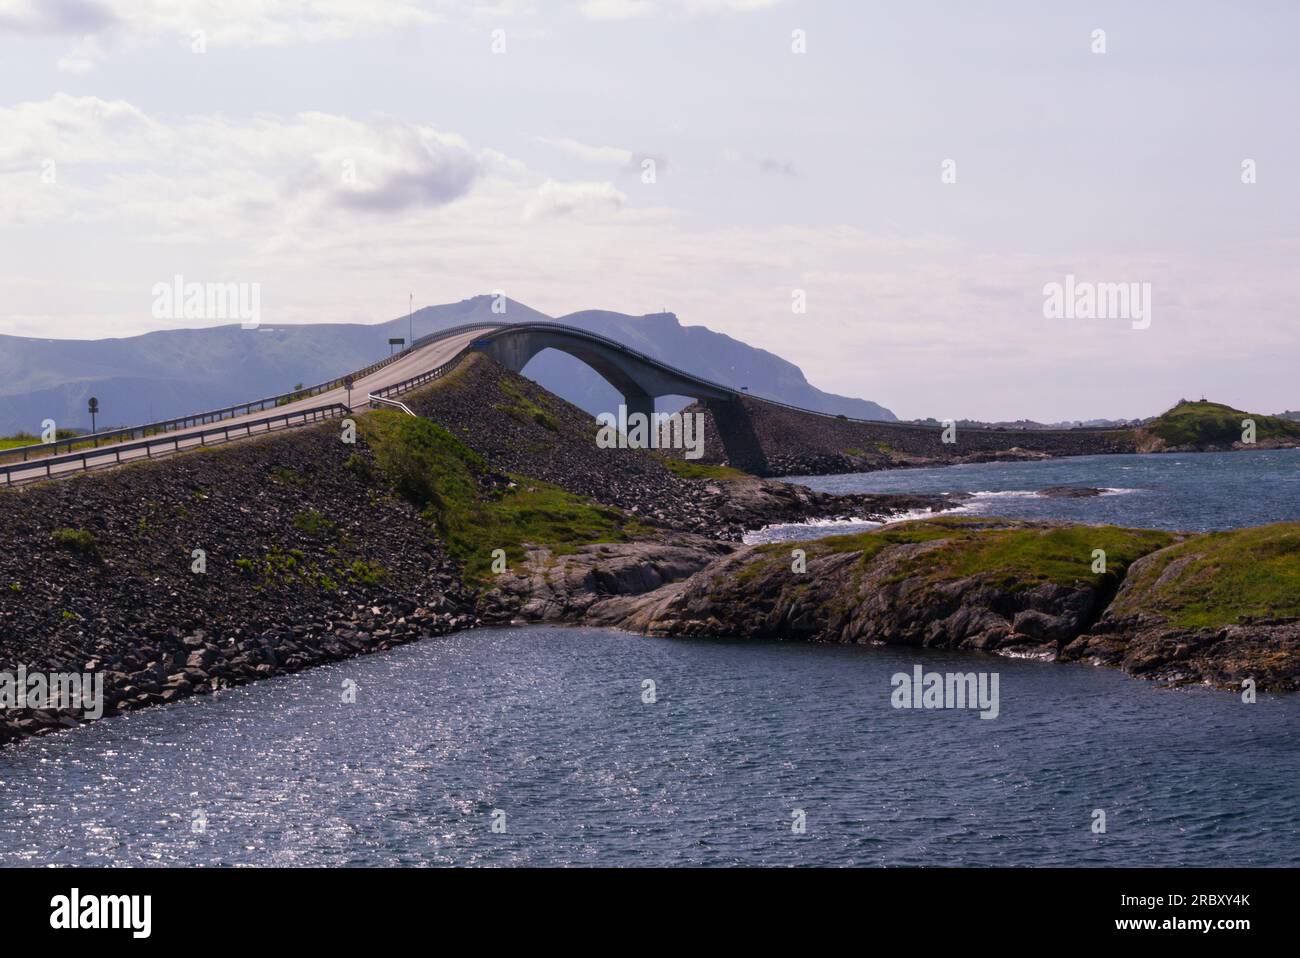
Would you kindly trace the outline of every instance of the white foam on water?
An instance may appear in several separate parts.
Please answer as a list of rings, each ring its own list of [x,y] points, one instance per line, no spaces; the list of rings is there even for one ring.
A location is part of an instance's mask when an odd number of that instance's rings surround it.
[[[836,534],[837,529],[846,532],[858,529],[865,531],[897,523],[970,511],[970,505],[963,505],[955,508],[936,512],[926,509],[909,510],[895,514],[883,521],[860,518],[812,519],[805,522],[772,524],[743,533],[742,542],[748,544],[792,541]],[[818,533],[814,536],[791,534],[815,529]]]

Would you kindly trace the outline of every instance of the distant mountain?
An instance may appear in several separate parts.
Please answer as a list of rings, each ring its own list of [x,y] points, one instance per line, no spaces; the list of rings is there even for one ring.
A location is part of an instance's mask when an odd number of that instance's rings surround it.
[[[241,329],[238,325],[163,331],[127,338],[95,340],[49,340],[0,335],[0,436],[20,431],[39,433],[43,419],[54,419],[59,428],[90,428],[86,402],[93,394],[100,402],[98,425],[101,429],[171,417],[282,393],[301,383],[310,385],[364,366],[388,354],[387,338],[409,335],[407,316],[379,324],[311,324]],[[607,335],[666,362],[718,382],[749,387],[750,393],[820,410],[864,418],[895,419],[892,413],[875,403],[824,393],[809,385],[798,368],[772,354],[702,327],[682,327],[671,313],[640,317],[590,310],[558,320]],[[616,408],[620,395],[580,361],[552,350],[535,357],[524,373],[592,414]],[[504,314],[492,313],[493,297],[482,296],[416,311],[410,319],[416,338],[434,331],[476,321],[549,321],[553,318],[509,299]],[[661,403],[661,408],[674,409],[686,402]]]

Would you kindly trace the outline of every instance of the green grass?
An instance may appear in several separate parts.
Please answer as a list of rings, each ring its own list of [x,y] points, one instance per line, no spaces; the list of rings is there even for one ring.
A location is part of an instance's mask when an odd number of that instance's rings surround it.
[[[306,398],[310,395],[310,391],[305,388],[302,382],[295,385],[294,390],[290,393],[277,399],[276,403],[276,407],[284,406],[296,401]]]
[[[39,436],[24,432],[20,432],[9,436],[0,437],[0,451],[26,446],[36,445],[42,442]],[[81,434],[79,430],[67,429],[56,429],[56,439],[61,440],[74,438]],[[81,448],[79,445],[70,448]]]
[[[727,466],[713,465],[664,456],[662,459],[669,470],[681,478],[724,481],[729,481],[750,478],[750,474],[738,469]]]
[[[11,436],[4,437],[0,437],[0,450],[2,450],[35,444],[40,441],[38,437],[23,433],[19,433]]]
[[[372,451],[378,469],[400,495],[417,507],[436,529],[454,558],[461,563],[467,583],[484,584],[491,580],[492,550],[504,549],[509,565],[524,559],[526,543],[545,547],[555,554],[569,553],[584,544],[625,541],[647,530],[617,510],[599,505],[550,484],[522,477],[511,477],[515,485],[501,490],[483,459],[443,428],[427,420],[388,410],[375,410],[358,418],[359,432]]]
[[[539,425],[553,432],[559,432],[559,425],[552,415],[524,394],[518,384],[507,377],[502,377],[498,383],[499,390],[508,398],[509,402],[493,407],[504,412],[524,424],[533,423]]]
[[[86,530],[66,528],[58,528],[51,534],[51,541],[56,547],[88,558],[99,559],[101,554],[99,544],[93,534]]]
[[[387,571],[380,565],[356,559],[346,569],[347,580],[355,584],[379,585],[387,578]]]
[[[1224,445],[1242,441],[1242,420],[1253,419],[1256,425],[1256,440],[1283,439],[1300,440],[1300,424],[1283,418],[1247,413],[1222,404],[1205,401],[1190,402],[1182,401],[1145,428],[1169,445]]]
[[[307,478],[292,468],[281,466],[276,466],[270,472],[272,481],[288,486],[305,487],[308,483]]]
[[[943,541],[941,546],[905,560],[893,579],[920,577],[935,581],[979,577],[1003,588],[1022,589],[1044,582],[1066,585],[1084,581],[1097,586],[1116,583],[1134,560],[1174,542],[1176,537],[1163,531],[1131,529],[1113,526],[1066,526],[990,528],[988,520],[971,517],[951,516],[902,523],[869,532],[830,537],[799,544],[811,556],[860,551],[865,566],[889,546]],[[1092,573],[1093,551],[1100,548],[1106,552],[1106,573]],[[790,542],[766,547],[761,551],[789,555]]]
[[[1026,587],[1041,582],[1069,585],[1083,581],[1099,587],[1119,582],[1132,562],[1175,541],[1173,534],[1155,530],[1128,529],[1114,526],[1065,526],[1034,529],[987,530],[955,541],[942,548],[930,572],[932,578],[979,576],[1010,588]],[[1106,573],[1092,573],[1093,551],[1105,550]]]
[[[313,538],[322,539],[332,538],[337,531],[337,524],[320,513],[314,510],[305,510],[296,514],[292,521],[294,528]]]
[[[1183,628],[1216,628],[1240,622],[1245,618],[1300,616],[1300,523],[1291,522],[1203,534],[1163,550],[1141,569],[1115,610],[1122,613],[1149,610],[1165,616],[1173,625]],[[1166,581],[1160,579],[1172,562],[1182,560],[1187,563]]]

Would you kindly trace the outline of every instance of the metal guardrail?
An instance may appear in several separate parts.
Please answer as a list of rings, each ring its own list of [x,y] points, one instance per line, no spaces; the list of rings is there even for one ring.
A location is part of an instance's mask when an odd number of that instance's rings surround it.
[[[306,425],[341,416],[351,415],[353,410],[344,403],[333,403],[308,409],[284,413],[255,420],[218,426],[211,429],[177,435],[157,437],[131,443],[120,443],[101,449],[88,449],[60,456],[49,457],[36,461],[0,465],[6,487],[17,483],[54,477],[54,467],[79,462],[83,472],[97,465],[115,465],[123,462],[123,454],[143,450],[145,457],[128,457],[126,461],[153,458],[155,448],[171,446],[170,452],[177,452],[184,448],[208,446],[210,437],[222,436],[225,441],[231,441],[231,434],[250,436],[257,432],[271,432],[277,423],[282,423],[284,428]],[[34,473],[16,478],[15,473]]]
[[[380,389],[370,393],[369,398],[373,401],[384,402],[388,396],[401,394],[440,377],[453,368],[473,347],[467,347],[449,360],[434,369]]]
[[[368,395],[367,399],[373,405],[380,405],[393,408],[403,412],[410,416],[415,417],[416,415],[407,405],[399,401],[378,396],[372,393]]]
[[[347,377],[357,380],[368,376],[429,343],[472,329],[503,325],[499,323],[471,323],[436,331],[418,339],[404,349],[351,374],[344,374],[314,385],[261,399],[144,424],[0,450],[0,462],[18,456],[24,463],[31,456],[43,459],[52,452],[56,453],[60,447],[72,448],[88,443],[96,447],[102,442],[134,438],[138,433],[142,439],[151,434],[172,432],[240,416],[294,402],[343,386]]]

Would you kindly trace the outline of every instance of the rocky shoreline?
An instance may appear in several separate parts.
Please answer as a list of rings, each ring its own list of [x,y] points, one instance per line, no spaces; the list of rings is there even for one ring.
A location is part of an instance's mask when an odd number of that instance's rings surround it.
[[[1201,537],[1136,530],[961,517],[899,523],[869,533],[757,546],[735,546],[702,540],[596,547],[563,557],[536,551],[524,566],[503,576],[481,606],[490,622],[606,625],[658,636],[895,645],[962,650],[1051,662],[1084,662],[1172,685],[1203,684],[1240,691],[1248,678],[1262,691],[1300,691],[1300,615],[1247,617],[1241,622],[1183,628],[1143,593],[1142,575],[1171,549],[1194,546]],[[1006,539],[1017,539],[1031,559],[1019,567],[999,559]],[[1093,545],[1104,542],[1112,563],[1109,573],[1088,574]],[[1284,535],[1289,548],[1300,548],[1300,525],[1290,524]],[[1072,551],[1077,570],[1058,568],[1062,548]],[[793,550],[805,552],[804,568],[796,572]]]
[[[0,515],[10,547],[0,554],[0,676],[29,672],[101,675],[104,715],[112,716],[495,621],[490,607],[480,615],[481,590],[470,584],[424,516],[390,487],[365,441],[345,446],[331,423],[110,470],[0,492]],[[547,430],[565,468],[583,470],[594,492],[616,499],[650,535],[723,547],[750,527],[836,516],[880,518],[908,510],[951,508],[959,500],[943,496],[834,496],[752,477],[725,481],[680,479],[658,461],[638,462],[635,482],[606,462],[582,463],[590,449],[573,439],[565,446]],[[82,723],[82,708],[11,707],[0,710],[0,743]],[[510,415],[494,418],[479,412],[485,434],[507,444],[514,438],[497,432]],[[536,460],[526,465],[580,487],[574,479]],[[512,485],[505,475],[484,476],[486,487]],[[657,573],[649,566],[639,573],[648,584]],[[663,566],[671,579],[688,567]],[[461,391],[463,405],[478,400]]]
[[[829,495],[716,467],[684,469],[653,452],[597,449],[591,417],[480,356],[406,400],[426,421],[380,411],[364,422],[422,423],[429,448],[402,448],[404,432],[362,429],[355,445],[341,442],[337,424],[326,424],[0,493],[0,518],[9,541],[0,558],[0,677],[24,670],[102,676],[104,716],[124,713],[484,624],[547,622],[611,626],[659,635],[899,644],[1108,665],[1173,684],[1200,682],[1231,688],[1252,677],[1262,689],[1295,690],[1300,676],[1300,612],[1285,592],[1244,598],[1253,581],[1289,583],[1300,561],[1300,528],[1274,527],[1205,536],[942,516],[962,501],[953,495]],[[514,560],[486,583],[470,574],[463,534],[440,517],[455,481],[483,515],[519,541]],[[869,532],[794,543],[742,545],[746,530],[814,519],[882,519],[928,512],[938,516]],[[6,707],[0,714],[0,743],[76,725],[86,718],[79,708]],[[1259,572],[1227,597],[1221,622],[1197,605],[1206,585],[1239,558]],[[1111,557],[1110,571],[1098,576],[1085,569],[1099,540]],[[456,457],[454,475],[428,477],[433,452]],[[1083,498],[1101,490],[1060,487],[1044,494]],[[534,529],[565,536],[554,542],[528,540]],[[582,540],[587,521],[607,532]]]

